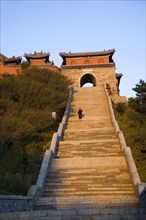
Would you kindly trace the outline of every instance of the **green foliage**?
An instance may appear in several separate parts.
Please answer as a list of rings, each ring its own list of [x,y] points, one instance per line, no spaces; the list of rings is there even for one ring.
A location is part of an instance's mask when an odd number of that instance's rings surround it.
[[[136,111],[135,109],[131,108],[131,105],[126,106],[123,114],[119,114],[119,112],[117,112],[118,107],[117,109],[118,104],[117,103],[114,107],[116,117],[121,130],[123,131],[127,145],[131,148],[132,153],[138,170],[139,176],[140,174],[141,181],[146,182],[146,154],[140,152],[144,148],[146,148],[146,116],[142,113]]]
[[[118,103],[117,103],[116,107],[116,111],[117,113],[122,115],[125,111],[126,107],[125,103],[120,102]]]
[[[21,64],[21,68],[24,69],[28,68],[30,65],[31,64],[27,61],[23,61]]]
[[[136,111],[142,113],[146,115],[146,83],[142,80],[141,79],[138,85],[137,83],[135,88],[132,89],[136,92],[136,98],[130,98],[129,101],[129,106]]]
[[[17,85],[16,78],[14,75],[4,74],[0,79],[0,89],[1,87],[0,99],[6,99],[10,100],[15,101],[17,102],[19,98]]]
[[[0,95],[0,130],[1,128],[0,137],[0,194],[25,194],[33,183],[34,184],[39,171],[39,169],[44,152],[49,146],[48,142],[50,142],[54,131],[56,131],[61,120],[65,109],[68,92],[68,87],[69,83],[66,78],[57,72],[49,71],[45,69],[31,68],[24,68],[22,73],[16,76],[5,74],[0,79],[1,94]],[[57,115],[56,120],[52,118],[52,111],[56,111]]]

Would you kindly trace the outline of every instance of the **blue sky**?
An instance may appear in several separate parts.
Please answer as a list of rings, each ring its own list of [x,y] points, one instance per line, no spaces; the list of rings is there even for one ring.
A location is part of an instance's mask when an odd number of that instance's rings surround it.
[[[131,89],[138,83],[140,79],[146,80],[145,58],[146,52],[146,31],[145,27],[146,11],[146,4],[145,0],[127,0],[85,1],[64,1],[22,0],[1,0],[1,38],[0,43],[1,49],[1,53],[8,57],[17,56],[22,56],[26,53],[32,53],[36,51],[50,52],[50,61],[54,61],[55,65],[60,67],[62,60],[58,53],[63,52],[94,52],[112,49],[116,50],[113,58],[116,64],[116,72],[124,74],[123,75],[120,86],[120,94],[128,97],[135,96],[135,92]]]

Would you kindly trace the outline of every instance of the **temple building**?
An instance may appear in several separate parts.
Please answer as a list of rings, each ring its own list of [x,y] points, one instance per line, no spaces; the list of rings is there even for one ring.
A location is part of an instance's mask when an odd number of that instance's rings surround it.
[[[54,63],[49,61],[49,59],[50,53],[43,53],[42,51],[40,52],[36,52],[35,50],[34,54],[26,54],[25,52],[24,56],[26,59],[30,64],[30,66],[38,66],[44,68],[46,68],[50,70],[56,71],[60,71],[60,70],[56,65],[55,67]]]
[[[43,53],[42,51],[40,52],[36,52],[35,50],[34,54],[26,54],[25,52],[24,56],[31,65],[42,65],[46,63],[51,63],[49,60],[50,53]]]
[[[60,73],[60,68],[59,68],[52,63],[54,62],[50,62],[49,59],[50,53],[43,53],[42,51],[40,52],[34,52],[34,54],[29,54],[25,53],[24,56],[29,64],[30,64],[30,67],[36,66],[40,68],[45,68],[49,70],[55,71],[59,71]],[[8,58],[2,54],[0,54],[0,74],[8,73],[11,74],[17,74],[21,72],[22,68],[21,66],[22,62],[22,57],[17,57],[13,56],[12,58]]]
[[[20,57],[22,56],[17,57],[13,56],[12,58],[8,58],[2,54],[0,54],[0,74],[6,73],[13,74],[18,74],[20,70],[20,66],[22,58]]]

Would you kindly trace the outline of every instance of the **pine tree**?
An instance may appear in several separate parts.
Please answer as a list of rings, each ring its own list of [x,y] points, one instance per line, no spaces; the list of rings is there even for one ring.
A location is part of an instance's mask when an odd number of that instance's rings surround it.
[[[136,87],[132,89],[136,92],[136,98],[131,98],[129,99],[129,103],[130,107],[131,107],[138,112],[145,114],[146,114],[146,82],[145,84],[144,80],[140,80],[139,84],[136,84]]]

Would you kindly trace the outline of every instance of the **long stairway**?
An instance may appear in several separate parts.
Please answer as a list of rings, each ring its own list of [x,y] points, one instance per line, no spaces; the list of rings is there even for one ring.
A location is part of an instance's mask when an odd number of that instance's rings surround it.
[[[76,88],[73,95],[73,100],[71,104],[71,111],[66,131],[65,132],[63,141],[60,142],[57,155],[51,165],[42,197],[38,199],[35,207],[35,211],[24,213],[15,214],[15,219],[32,220],[40,219],[41,220],[142,220],[146,219],[146,211],[139,206],[139,200],[132,181],[125,158],[121,150],[118,138],[115,135],[113,126],[111,122],[109,109],[105,92],[103,86],[88,88]],[[79,107],[83,108],[84,117],[79,121],[77,113]],[[13,219],[13,213],[11,216],[11,220]],[[8,217],[3,219],[9,219]]]
[[[67,127],[64,136],[64,140],[60,142],[57,157],[54,159],[49,172],[44,191],[44,196],[37,201],[36,209],[46,209],[63,210],[70,209],[79,210],[103,208],[110,208],[114,207],[119,208],[128,207],[134,210],[138,207],[139,201],[135,191],[125,158],[120,148],[119,141],[114,132],[113,126],[111,122],[109,109],[103,85],[99,87],[85,88],[76,88],[74,92],[73,99],[71,106],[71,111]],[[84,117],[79,121],[77,113],[79,107],[83,108]]]
[[[125,158],[122,153],[120,147],[119,142],[114,132],[114,129],[111,122],[108,106],[104,90],[102,87],[98,88],[82,88],[76,89],[74,94],[69,122],[64,136],[64,140],[60,144],[57,157],[53,162],[51,169],[49,173],[44,192],[44,197],[53,201],[54,199],[54,207],[59,208],[63,206],[72,206],[76,207],[77,204],[98,205],[111,205],[116,204],[123,205],[124,203],[132,205],[138,202],[137,198],[127,166]],[[82,120],[78,119],[77,111],[80,106],[84,112],[84,116]]]

